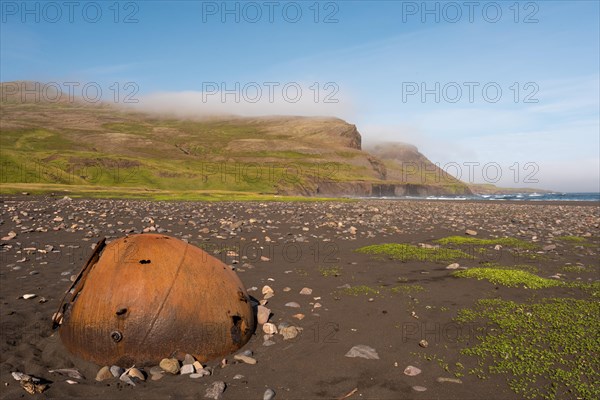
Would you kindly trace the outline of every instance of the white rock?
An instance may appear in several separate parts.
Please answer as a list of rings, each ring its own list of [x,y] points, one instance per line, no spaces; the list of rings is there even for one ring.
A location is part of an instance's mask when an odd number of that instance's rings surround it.
[[[257,363],[256,359],[255,359],[252,357],[242,354],[236,354],[235,356],[234,354],[234,359],[241,361],[247,364],[251,364],[252,365]]]
[[[300,305],[296,302],[289,302],[285,304],[286,307],[299,308],[300,308]]]
[[[298,335],[302,329],[294,326],[290,326],[283,328],[280,330],[280,334],[283,336],[284,340],[289,340],[293,339],[298,336]]]
[[[271,400],[275,397],[275,393],[272,389],[268,388],[265,392],[263,396],[263,400]]]
[[[191,374],[195,372],[195,368],[194,368],[193,364],[185,364],[181,367],[180,372],[180,374],[184,375],[189,374]]]
[[[302,295],[311,295],[312,293],[312,289],[305,287],[300,291],[301,296]]]
[[[277,327],[272,323],[268,323],[268,322],[263,325],[263,331],[268,334],[276,334],[277,332]]]
[[[369,359],[379,359],[378,354],[375,349],[369,346],[363,345],[356,345],[351,348],[344,356],[352,358],[359,357]]]
[[[418,368],[410,365],[406,367],[404,371],[404,374],[408,376],[415,376],[421,373],[422,371]]]
[[[454,270],[460,267],[461,266],[457,263],[453,263],[449,265],[445,268],[447,269],[452,270]]]
[[[270,286],[266,285],[262,288],[262,294],[265,295],[269,293],[273,294],[274,292],[274,291]]]
[[[257,308],[257,320],[260,325],[264,324],[268,322],[271,312],[272,311],[268,308],[263,306],[264,305],[259,305]]]

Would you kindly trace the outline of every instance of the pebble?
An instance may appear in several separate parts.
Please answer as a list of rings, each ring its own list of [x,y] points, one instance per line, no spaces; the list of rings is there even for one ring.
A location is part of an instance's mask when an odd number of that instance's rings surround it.
[[[302,295],[311,295],[312,293],[312,289],[305,287],[300,291],[301,296]]]
[[[179,371],[179,362],[178,360],[174,358],[169,358],[171,359],[164,358],[166,359],[162,359],[159,365],[163,370],[172,374],[177,374]]]
[[[31,299],[36,297],[36,294],[25,294],[21,296],[22,298],[28,300],[26,299]]]
[[[192,355],[188,354],[186,354],[184,358],[183,365],[189,365],[194,364],[195,360],[196,361],[194,357]]]
[[[195,379],[210,375],[210,371],[209,371],[206,369],[201,368],[196,370],[198,372],[190,374],[190,378]]]
[[[127,374],[131,377],[133,377],[138,379],[141,381],[145,381],[146,378],[142,372],[142,371],[137,368],[133,367],[127,371]]]
[[[195,368],[194,368],[193,364],[185,364],[181,367],[180,372],[180,374],[184,375],[191,374],[195,372]]]
[[[110,372],[112,373],[113,377],[119,377],[124,373],[124,369],[118,366],[114,365],[110,367]]]
[[[427,388],[422,386],[413,386],[412,389],[419,392],[423,392],[427,390]]]
[[[283,290],[284,292],[288,292],[292,290],[291,289],[290,287],[287,287],[283,288]]]
[[[418,368],[410,365],[406,367],[404,371],[404,374],[408,376],[414,376],[419,375],[422,371]]]
[[[95,381],[102,381],[108,379],[110,379],[114,377],[109,367],[107,366],[103,366],[98,372],[95,379],[97,380]]]
[[[543,247],[543,250],[546,251],[550,251],[556,249],[556,245],[552,244],[548,245],[547,245]]]
[[[265,323],[263,326],[263,331],[268,334],[276,334],[277,332],[277,327],[272,323]]]
[[[243,361],[244,363],[253,365],[257,363],[256,359],[255,359],[252,357],[242,354],[236,354],[233,358],[239,361]]]
[[[127,373],[124,373],[118,378],[122,381],[132,386],[136,386],[132,379],[131,378]]]
[[[266,285],[262,288],[262,294],[265,295],[270,294],[274,294],[274,291],[270,286]]]
[[[296,338],[300,332],[301,327],[300,329],[294,326],[290,326],[284,328],[280,330],[281,335],[283,336],[284,340],[290,340]]]
[[[468,229],[465,232],[466,235],[474,236],[477,235],[477,231]]]
[[[424,348],[428,347],[428,342],[424,339],[419,342],[419,346],[423,347]]]
[[[461,266],[457,263],[453,263],[449,265],[445,268],[447,269],[452,270],[454,270],[460,267]]]
[[[300,304],[296,302],[289,302],[284,305],[287,307],[296,308],[300,308]]]
[[[293,318],[295,318],[299,320],[301,320],[305,318],[305,315],[301,313],[299,313],[294,315],[293,314]]]
[[[273,389],[268,388],[265,392],[263,396],[263,400],[271,400],[275,397],[275,393]]]
[[[244,375],[238,374],[237,374],[231,379],[238,380],[245,378],[244,377]]]
[[[205,397],[208,398],[216,400],[221,398],[222,394],[225,390],[226,386],[225,382],[221,381],[215,381],[207,388],[205,393]]]
[[[347,357],[353,358],[357,357],[369,359],[379,359],[378,354],[375,349],[369,346],[363,345],[356,345],[351,348],[345,355]]]
[[[263,342],[263,346],[264,346],[268,347],[276,344],[275,342],[269,339]]]
[[[268,322],[271,312],[272,311],[268,308],[263,306],[264,305],[259,305],[257,308],[257,320],[260,325],[264,324]]]

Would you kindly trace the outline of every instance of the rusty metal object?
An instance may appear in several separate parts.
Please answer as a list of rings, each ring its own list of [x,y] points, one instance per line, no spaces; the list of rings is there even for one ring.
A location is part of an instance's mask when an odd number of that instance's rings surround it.
[[[59,332],[63,343],[68,350],[82,358],[104,365],[157,364],[161,359],[179,353],[190,353],[202,362],[232,353],[244,345],[250,338],[255,328],[255,317],[249,298],[240,280],[231,268],[199,248],[172,237],[154,234],[141,234],[118,239],[106,245],[101,241],[69,290],[70,298],[62,304],[53,321],[55,326],[60,325]]]

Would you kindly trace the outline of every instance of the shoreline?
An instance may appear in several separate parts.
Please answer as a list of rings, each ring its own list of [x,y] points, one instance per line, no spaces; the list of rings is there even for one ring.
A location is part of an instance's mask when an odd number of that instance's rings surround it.
[[[316,202],[341,202],[425,202],[456,204],[499,204],[524,205],[591,206],[600,206],[600,201],[590,200],[501,200],[494,199],[492,200],[484,199],[455,199],[419,198],[414,197],[406,198],[402,197],[392,198],[377,198],[325,197],[324,198],[295,196],[289,199],[284,196],[275,195],[271,198],[267,199],[238,199],[224,200],[226,199],[211,200],[169,199],[170,200],[136,198],[123,198],[78,196],[73,195],[72,199],[83,200],[114,200],[147,202],[190,203],[221,203],[238,202],[242,203],[265,202],[286,202],[293,203]],[[24,201],[36,199],[53,199],[58,200],[65,196],[70,197],[69,194],[52,195],[48,194],[30,194],[26,195],[18,194],[2,194],[0,197],[0,203],[7,201]]]

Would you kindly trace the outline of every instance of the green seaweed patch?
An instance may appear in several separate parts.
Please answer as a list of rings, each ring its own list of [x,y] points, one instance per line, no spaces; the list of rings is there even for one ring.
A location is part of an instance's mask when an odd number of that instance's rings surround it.
[[[575,243],[585,243],[586,241],[586,239],[582,237],[576,236],[559,236],[554,239],[566,242]]]
[[[324,277],[337,277],[341,275],[342,269],[340,266],[332,266],[330,267],[321,267],[318,269],[320,274]]]
[[[474,268],[455,272],[452,274],[457,277],[468,278],[475,278],[479,280],[485,279],[492,283],[509,287],[517,287],[524,286],[530,289],[539,289],[560,286],[564,286],[563,282],[552,279],[543,278],[528,272],[520,270],[512,269],[484,268]]]
[[[460,236],[451,236],[443,238],[434,241],[437,243],[444,245],[452,244],[453,245],[465,245],[482,246],[499,245],[509,247],[527,249],[536,249],[537,247],[535,244],[516,238],[507,237],[491,239],[485,239]]]
[[[565,298],[550,298],[534,304],[524,304],[498,299],[484,299],[477,302],[474,309],[463,309],[459,311],[455,320],[461,323],[483,323],[475,345],[461,349],[461,354],[478,358],[479,367],[468,371],[484,379],[496,374],[505,375],[512,391],[525,398],[542,398],[546,399],[577,398],[587,399],[600,398],[600,358],[592,356],[600,351],[600,321],[597,317],[600,313],[600,302]]]
[[[413,294],[421,292],[425,290],[423,286],[422,285],[414,284],[402,284],[394,286],[390,290],[391,292],[397,294]]]
[[[589,273],[594,272],[595,269],[594,266],[574,265],[566,265],[560,268],[564,272],[566,272],[571,273],[569,272],[578,273]]]
[[[395,260],[399,260],[403,262],[415,260],[420,261],[443,262],[450,262],[462,258],[473,258],[472,256],[460,250],[455,249],[437,248],[423,248],[408,244],[392,243],[387,244],[371,245],[356,249],[356,252],[373,255],[380,258],[387,257]]]
[[[519,264],[508,266],[499,264],[495,262],[480,262],[479,265],[485,268],[492,268],[510,270],[519,270],[528,272],[532,273],[536,273],[539,271],[537,267],[532,265],[526,264]]]
[[[353,296],[366,295],[379,295],[381,290],[365,285],[359,285],[357,286],[352,286],[348,288],[344,288],[339,290],[340,294]]]

